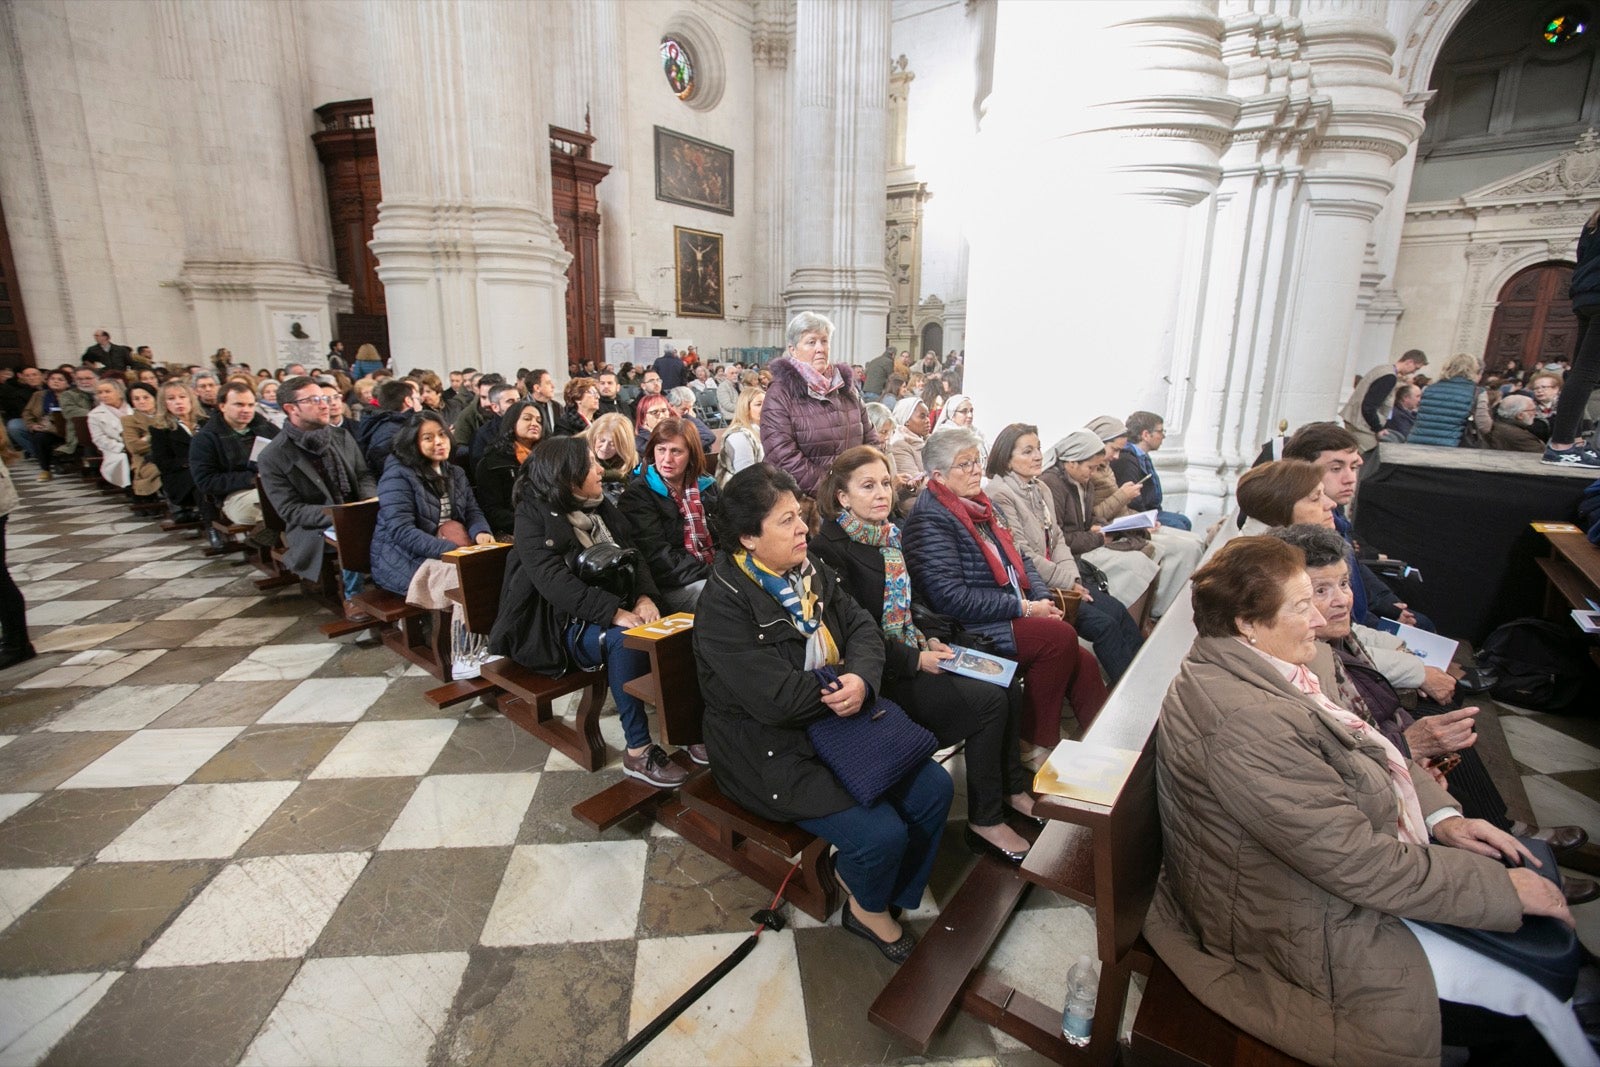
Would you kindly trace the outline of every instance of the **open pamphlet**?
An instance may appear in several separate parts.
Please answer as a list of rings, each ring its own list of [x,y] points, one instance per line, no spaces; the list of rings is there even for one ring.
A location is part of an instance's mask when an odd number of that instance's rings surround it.
[[[256,436],[253,440],[253,446],[248,460],[253,463],[258,461],[262,453],[271,442],[272,439]]]
[[[1113,805],[1123,782],[1139,757],[1139,752],[1088,742],[1062,740],[1056,747],[1036,775],[1033,786],[1035,792],[1069,798],[1106,807]]]
[[[952,659],[941,662],[939,666],[943,671],[1005,687],[1010,686],[1018,666],[1015,661],[957,646],[949,646],[956,655]]]
[[[1584,632],[1590,634],[1600,634],[1600,610],[1573,610],[1570,615]]]
[[[1425,665],[1444,671],[1452,662],[1459,643],[1455,640],[1389,619],[1379,619],[1378,628],[1399,636],[1405,644],[1406,650],[1423,661]]]
[[[1114,533],[1150,529],[1154,528],[1157,524],[1157,512],[1154,508],[1120,517],[1100,527],[1102,534],[1109,535]]]

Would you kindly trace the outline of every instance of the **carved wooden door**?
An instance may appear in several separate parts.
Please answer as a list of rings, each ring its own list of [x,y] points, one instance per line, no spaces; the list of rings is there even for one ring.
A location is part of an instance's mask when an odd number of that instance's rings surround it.
[[[16,369],[34,366],[35,361],[7,231],[3,206],[0,206],[0,366]]]
[[[1577,319],[1571,308],[1569,290],[1573,264],[1550,262],[1529,267],[1513,276],[1501,290],[1484,355],[1485,367],[1496,372],[1511,360],[1525,368],[1573,356],[1577,331]]]

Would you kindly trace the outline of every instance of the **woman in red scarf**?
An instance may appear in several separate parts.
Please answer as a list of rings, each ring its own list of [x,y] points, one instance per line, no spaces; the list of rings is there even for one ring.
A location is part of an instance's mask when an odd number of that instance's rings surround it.
[[[923,457],[928,483],[903,527],[902,543],[913,584],[932,609],[956,619],[965,631],[990,640],[998,654],[1016,659],[1026,680],[1027,705],[1021,728],[1022,740],[1034,746],[1029,759],[1040,759],[1060,740],[1060,707],[1068,694],[1080,727],[1087,726],[1108,696],[1096,659],[1079,645],[1076,630],[1065,621],[1042,578],[1019,551],[982,490],[981,438],[968,429],[955,427],[928,437]]]

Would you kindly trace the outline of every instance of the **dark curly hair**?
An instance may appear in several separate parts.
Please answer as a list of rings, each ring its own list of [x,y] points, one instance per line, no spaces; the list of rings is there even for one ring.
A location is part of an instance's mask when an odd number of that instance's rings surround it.
[[[792,494],[798,499],[802,493],[795,479],[785,471],[765,463],[757,463],[743,469],[731,477],[721,489],[720,503],[715,518],[719,542],[732,552],[743,536],[759,536],[764,520],[784,493]]]

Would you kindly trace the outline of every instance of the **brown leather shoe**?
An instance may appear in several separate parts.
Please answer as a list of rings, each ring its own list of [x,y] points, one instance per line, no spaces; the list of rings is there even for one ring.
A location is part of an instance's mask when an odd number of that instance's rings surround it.
[[[346,600],[343,605],[343,615],[346,620],[353,623],[369,623],[373,621],[373,617],[364,611],[352,600]]]
[[[1588,902],[1600,897],[1600,885],[1591,879],[1570,875],[1562,874],[1562,887],[1568,906],[1574,906]]]
[[[687,745],[686,748],[691,760],[696,764],[702,766],[709,766],[710,762],[709,756],[705,744],[693,744]]]
[[[1571,825],[1537,828],[1519,822],[1513,824],[1511,831],[1513,835],[1529,837],[1545,842],[1559,855],[1580,848],[1588,842],[1589,838],[1587,833],[1582,827]]]

